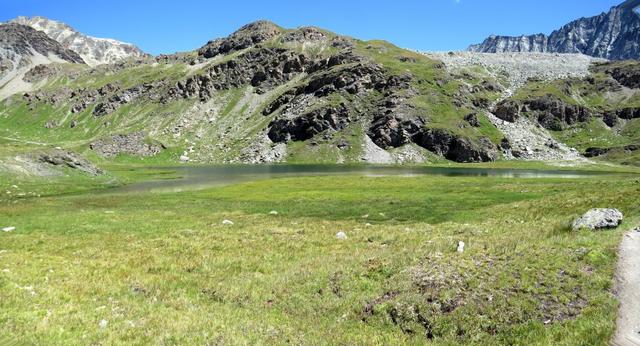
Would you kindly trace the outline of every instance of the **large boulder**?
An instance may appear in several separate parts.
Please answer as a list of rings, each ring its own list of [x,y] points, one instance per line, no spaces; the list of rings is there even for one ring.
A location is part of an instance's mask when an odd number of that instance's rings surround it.
[[[585,229],[594,230],[615,228],[621,224],[623,220],[623,215],[618,209],[608,209],[598,208],[596,209],[592,209],[574,221],[572,227],[575,230]]]

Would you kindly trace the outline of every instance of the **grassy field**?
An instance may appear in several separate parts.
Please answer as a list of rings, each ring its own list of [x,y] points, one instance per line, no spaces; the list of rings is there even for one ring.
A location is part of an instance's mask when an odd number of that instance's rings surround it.
[[[179,193],[92,193],[113,180],[75,177],[61,178],[59,185],[33,178],[20,180],[0,175],[0,227],[15,226],[14,232],[0,232],[0,343],[59,345],[76,344],[336,344],[459,344],[588,345],[606,344],[614,330],[617,302],[612,292],[617,245],[624,230],[634,226],[640,213],[637,197],[640,187],[636,176],[609,176],[575,179],[537,179],[414,177],[310,177],[274,179]],[[620,230],[601,232],[573,232],[568,227],[573,218],[593,207],[618,207],[628,217]],[[122,168],[113,172],[118,181],[145,180],[147,173]],[[467,243],[463,254],[455,251],[459,241]],[[347,233],[346,241],[335,238],[338,231]],[[151,171],[154,178],[169,176],[160,171]],[[233,225],[222,225],[222,220],[233,220]]]

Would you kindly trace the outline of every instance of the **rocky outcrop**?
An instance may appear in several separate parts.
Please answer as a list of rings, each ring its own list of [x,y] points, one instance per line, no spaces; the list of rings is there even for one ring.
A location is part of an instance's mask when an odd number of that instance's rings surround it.
[[[514,100],[508,99],[499,103],[495,108],[493,114],[500,119],[511,122],[515,122],[516,119],[520,116],[521,106],[520,102]]]
[[[585,153],[585,157],[597,157],[605,155],[615,150],[621,150],[628,153],[634,152],[640,150],[640,145],[627,145],[622,147],[602,148],[593,147],[587,148]]]
[[[121,106],[132,102],[157,87],[158,84],[154,83],[147,83],[135,86],[118,93],[110,97],[105,101],[97,104],[93,111],[93,115],[97,117],[105,116],[114,112]],[[86,107],[92,103],[85,99],[76,107],[72,108],[72,113],[82,109],[82,107]],[[104,95],[110,92],[112,90],[104,90],[112,85],[108,83],[108,85],[98,90],[97,95]],[[92,100],[94,95],[89,95],[89,99]]]
[[[283,43],[291,42],[302,43],[306,42],[310,42],[323,41],[328,39],[327,35],[317,28],[313,27],[303,27],[296,30],[290,32],[283,35],[282,40]]]
[[[104,173],[103,171],[85,159],[74,153],[61,150],[55,150],[40,155],[37,161],[55,166],[62,166],[81,171],[88,174],[96,176]]]
[[[605,111],[604,116],[605,119],[609,119],[608,121],[604,121],[610,126],[615,126],[616,118],[623,119],[627,120],[640,118],[640,108],[631,107],[627,108],[623,108],[614,110]],[[611,122],[615,122],[612,125]]]
[[[602,72],[609,75],[619,83],[624,86],[629,88],[636,89],[640,88],[640,62],[636,61],[627,61],[623,62],[617,62],[597,64],[593,69],[596,72]]]
[[[281,34],[283,30],[273,23],[266,21],[258,21],[244,26],[226,38],[218,39],[209,42],[204,46],[198,50],[198,55],[207,59],[212,58],[221,54],[226,54],[245,49],[273,38]]]
[[[482,137],[475,142],[468,138],[456,135],[447,130],[441,129],[431,129],[427,128],[418,132],[413,138],[414,142],[424,148],[455,162],[484,162],[495,161],[499,156],[497,148],[488,138]]]
[[[202,74],[196,75],[177,83],[175,87],[171,88],[167,96],[163,98],[163,102],[168,102],[177,98],[198,98],[204,102],[211,98],[216,91],[225,90],[242,86],[251,85],[257,88],[259,93],[265,90],[284,83],[289,80],[296,74],[304,71],[311,66],[311,62],[306,55],[297,53],[281,48],[263,48],[256,50],[250,51],[236,58],[209,68]]]
[[[319,134],[329,130],[336,131],[343,129],[349,124],[349,110],[343,103],[338,106],[321,108],[291,119],[275,119],[269,124],[268,137],[275,143],[294,141],[304,141],[310,139]]]
[[[494,110],[494,115],[500,119],[511,122],[515,122],[520,117],[521,113],[525,113],[534,117],[540,125],[549,130],[560,131],[571,125],[581,122],[586,122],[591,118],[592,112],[585,107],[577,105],[569,104],[562,100],[552,95],[546,95],[542,97],[527,99],[522,101],[511,99],[504,100],[497,105]]]
[[[640,58],[640,15],[633,10],[640,6],[640,0],[628,0],[622,4],[611,8],[609,12],[588,18],[582,18],[572,22],[555,31],[548,36],[543,34],[516,37],[504,36],[491,36],[480,44],[470,46],[469,51],[490,53],[513,52],[541,52],[564,53],[580,53],[596,57],[614,60],[636,59]]]
[[[537,116],[538,122],[545,128],[551,130],[560,131],[571,125],[580,122],[585,122],[589,120],[592,114],[590,110],[582,106],[569,104],[553,96],[548,95],[546,96],[525,101],[524,111]]]
[[[116,135],[109,138],[99,140],[90,144],[90,149],[94,151],[99,155],[106,158],[111,158],[121,154],[125,154],[146,157],[154,156],[161,152],[164,148],[161,144],[152,144],[145,142],[145,134],[141,132],[136,132],[131,134],[121,135]]]
[[[19,17],[11,21],[11,23],[21,24],[42,32],[52,39],[58,42],[63,47],[76,53],[81,57],[84,62],[91,66],[114,63],[121,60],[132,58],[142,58],[148,56],[136,46],[111,39],[105,39],[88,36],[78,32],[69,26],[63,23],[45,18],[37,17]]]

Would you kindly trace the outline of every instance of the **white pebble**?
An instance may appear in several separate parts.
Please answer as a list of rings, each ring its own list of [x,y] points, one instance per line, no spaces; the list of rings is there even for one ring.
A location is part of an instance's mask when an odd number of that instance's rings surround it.
[[[16,230],[16,227],[12,227],[14,226],[10,227],[6,227],[2,229],[2,231],[7,232],[11,232]]]
[[[336,238],[340,240],[346,240],[347,238],[347,236],[345,232],[341,231],[336,234]]]
[[[459,241],[458,243],[457,252],[461,253],[464,252],[465,247],[465,243],[463,241]]]
[[[278,215],[278,212],[274,210],[273,210],[268,214],[273,215]]]
[[[99,323],[99,327],[102,329],[106,328],[108,325],[108,321],[103,319]]]
[[[234,225],[234,222],[230,220],[223,220],[222,223],[224,225]]]

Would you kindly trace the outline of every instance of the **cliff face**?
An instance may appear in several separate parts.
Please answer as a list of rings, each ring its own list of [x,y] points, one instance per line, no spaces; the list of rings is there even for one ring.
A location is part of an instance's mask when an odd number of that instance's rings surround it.
[[[509,36],[491,36],[480,44],[470,46],[469,51],[490,53],[511,52],[541,52],[564,53],[580,53],[596,57],[614,60],[636,59],[640,58],[640,15],[635,11],[640,5],[640,0],[630,0],[613,8],[608,12],[592,17],[579,19],[568,24],[548,35],[540,34],[515,37]]]

